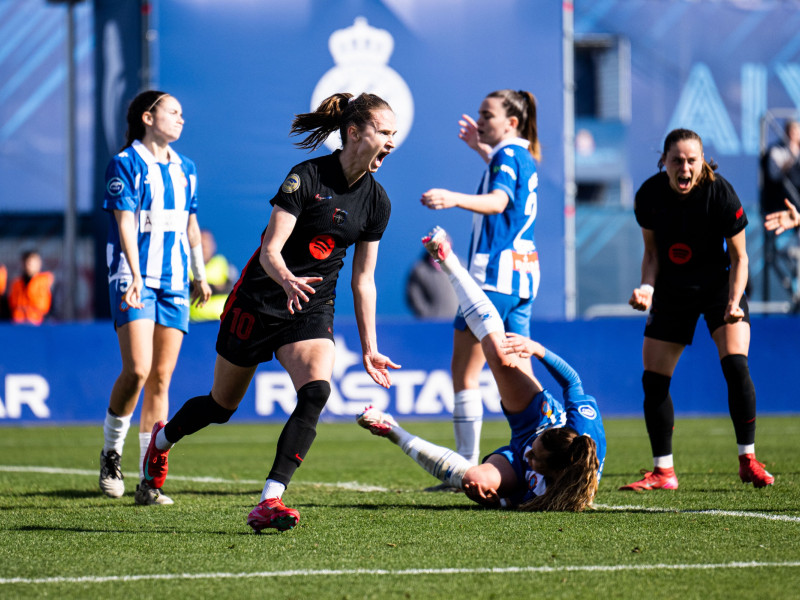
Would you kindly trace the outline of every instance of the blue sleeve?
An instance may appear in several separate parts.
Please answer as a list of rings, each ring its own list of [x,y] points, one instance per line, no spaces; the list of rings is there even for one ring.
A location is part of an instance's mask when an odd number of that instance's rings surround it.
[[[562,388],[565,402],[568,405],[573,398],[584,395],[582,383],[578,374],[570,365],[559,356],[547,349],[546,348],[544,357],[540,359],[548,371],[559,384]]]
[[[128,156],[128,150],[120,153],[112,158],[106,170],[103,208],[107,211],[112,212],[118,210],[136,211],[139,204],[138,192],[136,188],[137,180],[134,163]]]
[[[519,169],[516,159],[513,155],[514,149],[504,148],[495,154],[489,166],[489,180],[488,189],[490,192],[498,189],[506,193],[510,202],[514,202],[516,189],[519,176]],[[505,151],[510,150],[511,156]]]

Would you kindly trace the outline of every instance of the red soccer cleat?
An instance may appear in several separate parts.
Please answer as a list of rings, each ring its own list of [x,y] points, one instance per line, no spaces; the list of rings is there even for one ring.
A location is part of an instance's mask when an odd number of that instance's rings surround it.
[[[620,487],[619,490],[645,491],[655,489],[666,489],[673,490],[678,488],[678,481],[673,468],[664,469],[656,467],[653,471],[642,470],[641,472],[645,477],[640,480],[624,486]]]
[[[257,533],[266,528],[273,528],[279,531],[286,531],[296,526],[299,522],[300,516],[298,511],[294,509],[286,507],[280,498],[269,498],[259,503],[249,514],[247,520],[247,524]]]
[[[157,434],[165,425],[164,421],[159,421],[154,424],[151,434],[151,439],[143,461],[143,468],[144,480],[150,488],[159,489],[163,487],[168,473],[168,454],[171,449],[161,450],[156,447],[156,438]]]
[[[774,476],[764,469],[765,465],[757,460],[754,454],[744,454],[739,456],[739,477],[743,483],[752,483],[755,488],[765,487],[774,483]]]
[[[356,416],[357,423],[362,427],[369,430],[373,435],[385,437],[398,425],[394,418],[389,414],[383,412],[372,406],[368,406],[361,413]]]
[[[441,262],[445,260],[451,254],[451,243],[448,235],[444,229],[436,225],[421,241],[428,252],[436,261]]]

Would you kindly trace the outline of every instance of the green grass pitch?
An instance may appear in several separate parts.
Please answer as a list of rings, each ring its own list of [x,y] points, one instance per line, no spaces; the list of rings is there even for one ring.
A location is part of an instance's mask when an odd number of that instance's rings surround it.
[[[351,424],[321,423],[315,444],[283,498],[301,513],[300,526],[286,533],[252,534],[244,520],[257,501],[272,458],[280,426],[232,423],[208,428],[178,444],[170,455],[170,475],[164,491],[176,500],[174,506],[138,507],[133,504],[138,446],[135,426],[128,438],[123,463],[128,493],[119,501],[103,497],[96,486],[102,427],[0,428],[0,598],[357,598],[726,598],[800,598],[800,417],[759,417],[756,452],[777,479],[773,487],[757,490],[740,482],[732,427],[727,418],[678,419],[674,447],[680,490],[639,493],[616,491],[619,486],[638,478],[639,469],[652,466],[642,419],[607,419],[608,455],[595,510],[580,514],[536,514],[485,510],[456,493],[423,493],[422,488],[437,483],[395,446]],[[453,446],[450,422],[403,422],[407,429],[442,445]],[[485,422],[481,448],[485,451],[506,443],[508,427],[504,421]]]

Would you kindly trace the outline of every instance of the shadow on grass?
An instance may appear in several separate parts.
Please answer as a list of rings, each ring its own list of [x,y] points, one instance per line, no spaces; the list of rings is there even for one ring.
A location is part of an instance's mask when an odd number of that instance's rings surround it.
[[[45,526],[31,526],[25,526],[6,528],[0,528],[0,531],[15,532],[55,532],[94,533],[127,534],[138,536],[142,534],[141,530],[110,529],[106,528],[67,527]],[[250,529],[239,531],[224,531],[190,530],[182,529],[178,531],[174,528],[148,528],[147,534],[162,534],[173,535],[176,533],[194,535],[216,535],[228,537],[232,535],[242,536],[265,535],[280,535],[281,532],[274,530],[266,530],[257,534]]]

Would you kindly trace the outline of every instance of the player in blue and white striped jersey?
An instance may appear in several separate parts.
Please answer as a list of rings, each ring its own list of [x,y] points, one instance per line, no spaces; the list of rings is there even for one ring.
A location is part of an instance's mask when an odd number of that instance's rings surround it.
[[[533,301],[538,291],[540,275],[538,256],[534,240],[534,226],[538,205],[538,176],[536,162],[541,158],[536,115],[536,100],[530,92],[505,89],[492,92],[482,101],[477,122],[467,115],[462,115],[460,137],[488,163],[476,194],[470,195],[442,189],[431,189],[422,195],[421,204],[435,210],[458,207],[474,212],[468,260],[469,271],[499,311],[507,331],[529,337]],[[470,332],[460,312],[455,320],[452,372],[454,391],[454,431],[458,453],[476,464],[480,456],[479,445],[483,411],[479,380],[485,361],[479,342]]]
[[[152,90],[141,93],[132,101],[127,114],[128,128],[125,147],[111,160],[106,172],[104,207],[110,219],[107,255],[111,311],[122,354],[122,370],[113,387],[104,424],[104,446],[101,455],[100,488],[109,497],[120,497],[125,492],[120,463],[125,438],[142,389],[144,393],[140,424],[140,456],[144,458],[154,424],[168,416],[168,389],[184,335],[188,330],[190,299],[189,266],[193,268],[192,300],[204,304],[212,294],[205,277],[200,230],[197,218],[196,169],[192,161],[174,151],[169,144],[179,139],[184,122],[180,103],[172,95]],[[171,500],[146,482],[141,471],[135,497],[136,504],[172,504]]]

